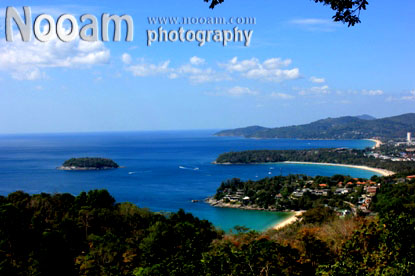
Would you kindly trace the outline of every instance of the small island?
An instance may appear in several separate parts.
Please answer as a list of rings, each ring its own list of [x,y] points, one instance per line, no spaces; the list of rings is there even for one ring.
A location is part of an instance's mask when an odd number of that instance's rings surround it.
[[[110,159],[93,157],[84,157],[82,158],[72,158],[68,160],[67,160],[59,167],[56,169],[63,170],[104,170],[115,169],[120,167],[117,163]]]

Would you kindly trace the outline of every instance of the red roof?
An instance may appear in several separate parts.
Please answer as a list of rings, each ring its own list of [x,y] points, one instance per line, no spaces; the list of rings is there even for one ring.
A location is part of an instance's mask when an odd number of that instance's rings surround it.
[[[319,184],[320,187],[327,187],[327,184]]]
[[[415,179],[415,175],[410,175],[412,176],[407,176],[407,179]]]
[[[377,191],[377,187],[368,187],[367,190],[368,193],[376,193]]]

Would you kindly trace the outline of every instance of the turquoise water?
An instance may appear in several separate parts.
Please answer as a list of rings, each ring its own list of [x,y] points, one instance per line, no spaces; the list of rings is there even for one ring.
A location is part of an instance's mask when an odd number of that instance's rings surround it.
[[[19,189],[32,194],[41,192],[56,193],[65,192],[75,194],[93,189],[108,189],[118,202],[128,201],[155,211],[176,211],[181,208],[201,218],[209,220],[220,228],[227,230],[237,225],[243,225],[256,230],[263,230],[284,218],[287,214],[211,207],[203,202],[191,203],[193,199],[201,200],[214,194],[221,181],[235,177],[243,179],[258,179],[269,176],[270,171],[273,175],[304,174],[312,176],[342,174],[368,178],[372,176],[373,172],[353,168],[315,165],[287,164],[259,165],[237,165],[227,166],[210,164],[222,152],[255,149],[294,149],[347,147],[352,148],[363,148],[373,146],[373,142],[365,140],[339,140],[327,141],[283,139],[269,139],[265,140],[221,137],[212,137],[213,131],[168,131],[164,132],[141,132],[74,134],[0,135],[0,194],[6,195]],[[113,159],[123,167],[118,170],[81,172],[56,170],[67,158],[86,156],[99,156]]]

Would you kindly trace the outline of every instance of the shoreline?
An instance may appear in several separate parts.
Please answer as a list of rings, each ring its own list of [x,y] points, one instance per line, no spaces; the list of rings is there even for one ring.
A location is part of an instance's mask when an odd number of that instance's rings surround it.
[[[267,212],[287,212],[285,211],[280,211],[276,209],[266,209],[253,205],[231,204],[233,203],[224,203],[217,200],[212,197],[208,197],[203,201],[213,207],[224,208],[228,208],[246,210],[264,211]]]
[[[100,168],[96,167],[78,167],[70,166],[72,167],[65,166],[61,166],[56,168],[57,170],[68,171],[94,171],[107,170],[118,169],[114,167],[104,167]],[[119,166],[118,168],[120,168]]]
[[[376,149],[378,148],[383,144],[380,140],[376,139],[364,139],[370,141],[375,142],[375,144],[372,148],[372,149]]]
[[[213,207],[222,208],[226,208],[246,210],[251,210],[267,212],[290,213],[290,215],[282,220],[275,223],[261,231],[274,230],[279,230],[289,225],[294,223],[300,219],[302,214],[307,211],[303,210],[299,211],[286,210],[284,211],[273,209],[266,209],[255,206],[245,206],[240,204],[236,204],[226,203],[220,202],[210,197],[203,201]]]
[[[353,168],[365,170],[375,172],[380,174],[383,176],[390,176],[396,174],[395,172],[384,169],[374,168],[362,165],[356,165],[342,164],[328,163],[308,162],[289,161],[285,161],[283,162],[278,162],[273,164],[275,164],[279,163],[294,164],[316,165],[335,166],[339,166]]]
[[[305,211],[296,211],[292,213],[292,215],[281,221],[270,227],[270,229],[275,230],[279,230],[285,227],[294,223],[299,220],[301,216]]]
[[[370,171],[375,172],[383,176],[391,176],[396,174],[395,172],[384,169],[375,168],[362,165],[339,164],[333,163],[323,163],[313,162],[291,161],[275,162],[257,163],[232,163],[228,162],[224,163],[218,163],[215,161],[211,163],[217,165],[257,165],[274,164],[278,164],[282,163],[289,164],[294,164],[315,165],[336,166],[337,166],[353,168]]]

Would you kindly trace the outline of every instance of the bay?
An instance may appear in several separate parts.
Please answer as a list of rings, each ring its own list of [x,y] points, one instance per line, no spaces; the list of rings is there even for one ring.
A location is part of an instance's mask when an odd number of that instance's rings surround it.
[[[209,220],[217,227],[228,230],[239,224],[257,230],[263,230],[285,218],[288,214],[280,213],[219,208],[212,207],[202,202],[206,197],[213,195],[222,181],[235,177],[243,179],[258,179],[274,175],[303,174],[312,176],[321,175],[328,176],[340,174],[369,178],[376,173],[364,170],[346,167],[291,164],[253,165],[239,165],[225,166],[212,164],[218,155],[224,152],[257,149],[291,149],[336,148],[340,147],[361,149],[373,146],[373,142],[365,140],[307,140],[285,139],[249,139],[229,137],[213,137],[214,130],[206,131],[173,131],[51,134],[0,135],[0,195],[6,195],[17,190],[22,190],[31,194],[44,192],[51,193],[70,193],[76,195],[83,191],[94,189],[107,189],[118,202],[130,202],[154,211],[174,212],[181,208],[200,218]],[[117,170],[101,171],[60,171],[55,169],[70,157],[103,157],[112,159],[123,167]],[[193,204],[192,200],[202,201]]]

